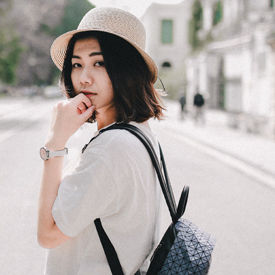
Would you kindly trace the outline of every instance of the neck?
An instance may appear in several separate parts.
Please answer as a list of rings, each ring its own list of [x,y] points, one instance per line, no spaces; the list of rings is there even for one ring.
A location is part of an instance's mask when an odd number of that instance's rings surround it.
[[[108,108],[102,108],[98,110],[97,111],[96,117],[97,125],[98,130],[99,130],[107,126],[112,123],[116,122],[116,112],[114,108],[106,107]]]

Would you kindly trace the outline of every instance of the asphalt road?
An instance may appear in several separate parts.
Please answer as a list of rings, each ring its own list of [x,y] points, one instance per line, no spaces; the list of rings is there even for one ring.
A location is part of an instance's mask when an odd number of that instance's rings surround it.
[[[190,194],[185,217],[191,220],[200,227],[214,236],[217,241],[213,256],[210,275],[225,275],[229,274],[252,275],[270,275],[275,274],[275,190],[260,184],[256,181],[209,155],[201,149],[186,143],[186,138],[164,128],[161,123],[153,122],[152,127],[155,131],[162,145],[172,184],[178,199],[182,187],[187,183],[190,187]],[[47,100],[35,98],[31,100],[13,99],[0,99],[0,160],[1,164],[0,173],[0,209],[1,213],[0,236],[1,251],[0,258],[0,275],[35,275],[43,273],[45,254],[46,250],[39,247],[36,240],[37,206],[42,165],[37,150],[43,145],[49,125],[49,119],[51,107],[56,100]],[[72,148],[70,157],[74,156],[95,130],[95,125],[87,125],[74,136],[68,146]],[[169,223],[168,212],[163,204],[162,211],[163,215],[162,232]]]

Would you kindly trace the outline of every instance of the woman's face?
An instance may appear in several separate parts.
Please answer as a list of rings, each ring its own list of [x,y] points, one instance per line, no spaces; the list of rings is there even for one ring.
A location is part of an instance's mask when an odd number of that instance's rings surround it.
[[[100,46],[96,38],[87,38],[76,41],[73,52],[72,60],[72,71],[71,76],[73,87],[76,93],[76,94],[83,93],[90,99],[92,103],[96,108],[97,112],[103,111],[103,112],[113,107],[113,89],[112,84],[105,67],[103,57]]]

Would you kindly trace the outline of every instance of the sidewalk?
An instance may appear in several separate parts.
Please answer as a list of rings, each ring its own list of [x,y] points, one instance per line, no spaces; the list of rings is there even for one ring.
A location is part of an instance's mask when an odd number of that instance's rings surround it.
[[[252,177],[265,184],[275,189],[275,141],[259,135],[250,134],[227,127],[227,122],[228,118],[225,112],[214,110],[206,110],[205,117],[206,117],[206,121],[205,125],[195,125],[190,116],[187,116],[185,120],[180,120],[179,111],[179,106],[178,102],[166,101],[167,111],[167,118],[162,122],[167,127],[181,135],[195,145],[204,147],[207,151],[207,153],[213,154],[217,157]]]

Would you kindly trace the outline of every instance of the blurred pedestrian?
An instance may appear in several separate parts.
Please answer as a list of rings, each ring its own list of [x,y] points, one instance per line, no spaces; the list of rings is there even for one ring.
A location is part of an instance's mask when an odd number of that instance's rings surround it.
[[[184,94],[182,94],[179,99],[180,107],[180,118],[183,119],[184,119],[185,107],[186,103],[186,99]]]
[[[41,188],[38,225],[38,240],[41,246],[49,248],[45,274],[50,275],[62,274],[66,275],[111,274],[110,269],[93,221],[100,218],[105,229],[114,245],[125,274],[135,274],[152,250],[159,206],[157,193],[159,189],[157,178],[148,153],[145,148],[135,136],[124,130],[114,130],[95,135],[95,139],[87,146],[76,169],[62,179],[62,170],[63,156],[69,152],[65,147],[68,140],[85,122],[97,122],[98,131],[120,121],[137,126],[151,141],[157,153],[159,150],[157,140],[147,121],[151,118],[161,119],[163,107],[158,94],[153,85],[157,78],[157,67],[149,55],[144,51],[145,41],[145,30],[139,19],[125,11],[113,8],[94,8],[83,17],[77,30],[65,33],[56,39],[51,48],[51,56],[55,64],[62,72],[61,82],[68,101],[59,103],[54,109],[50,133],[45,146],[40,149],[41,158],[45,160]]]
[[[195,123],[199,123],[203,124],[205,123],[204,110],[205,100],[202,94],[201,94],[198,90],[194,96],[193,104],[195,109],[194,117]]]

